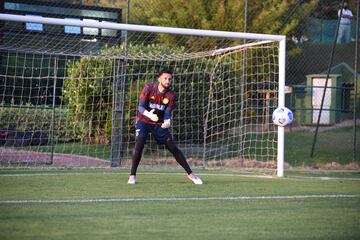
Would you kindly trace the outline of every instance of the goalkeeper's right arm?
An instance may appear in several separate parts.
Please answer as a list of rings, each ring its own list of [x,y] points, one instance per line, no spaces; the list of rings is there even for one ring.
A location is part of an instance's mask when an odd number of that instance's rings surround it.
[[[152,111],[143,110],[145,111],[142,113],[144,115],[153,121],[156,122],[159,120],[157,115],[154,113],[155,109],[150,110]]]
[[[139,104],[138,111],[142,114],[147,117],[151,120],[155,122],[157,122],[159,120],[157,115],[154,113],[155,109],[153,109],[149,111],[148,112],[145,108],[145,102],[147,101],[139,99]]]

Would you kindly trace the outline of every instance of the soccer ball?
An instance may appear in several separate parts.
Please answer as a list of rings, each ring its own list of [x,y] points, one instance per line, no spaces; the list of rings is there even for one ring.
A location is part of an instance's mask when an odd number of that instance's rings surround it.
[[[293,122],[293,114],[291,110],[285,107],[278,107],[280,108],[275,109],[272,115],[272,120],[275,125],[281,126],[283,127]]]

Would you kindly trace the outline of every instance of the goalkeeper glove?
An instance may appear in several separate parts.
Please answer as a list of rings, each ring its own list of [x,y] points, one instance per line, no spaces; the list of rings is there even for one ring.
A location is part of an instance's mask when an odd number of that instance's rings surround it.
[[[165,119],[161,126],[161,128],[169,128],[171,126],[171,122],[170,119],[166,119],[166,121]]]
[[[144,115],[153,121],[156,122],[158,121],[158,116],[154,113],[155,109],[153,109],[150,111],[145,110],[143,113],[143,115]]]

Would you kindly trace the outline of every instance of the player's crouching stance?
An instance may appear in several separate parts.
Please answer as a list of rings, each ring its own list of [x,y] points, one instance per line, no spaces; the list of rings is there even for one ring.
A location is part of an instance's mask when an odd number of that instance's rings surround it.
[[[164,144],[168,150],[172,153],[176,160],[185,170],[189,179],[196,184],[202,184],[202,180],[193,173],[183,154],[174,143],[169,129],[171,125],[171,113],[175,105],[175,92],[170,88],[172,79],[172,72],[163,69],[159,74],[157,83],[147,83],[140,93],[136,129],[136,140],[135,147],[132,159],[132,164],[130,176],[127,184],[136,184],[136,172],[141,159],[143,149],[149,133],[153,134],[158,144]]]

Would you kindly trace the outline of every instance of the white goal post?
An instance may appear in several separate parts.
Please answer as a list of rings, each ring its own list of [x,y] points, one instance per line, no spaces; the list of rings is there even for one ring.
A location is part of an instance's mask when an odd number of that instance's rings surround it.
[[[24,16],[8,14],[0,14],[0,20],[3,21],[48,24],[54,25],[71,26],[86,27],[90,28],[107,29],[123,31],[142,32],[165,34],[172,34],[192,36],[222,38],[229,38],[242,40],[243,39],[257,41],[261,40],[278,42],[278,62],[275,64],[278,65],[278,80],[277,78],[278,86],[277,88],[278,92],[278,107],[281,107],[285,105],[285,70],[286,48],[286,36],[278,35],[232,32],[223,31],[205,30],[179,28],[138,25],[106,22],[86,21],[71,19],[61,19],[45,17],[28,16]],[[284,127],[277,127],[277,177],[284,177]]]

